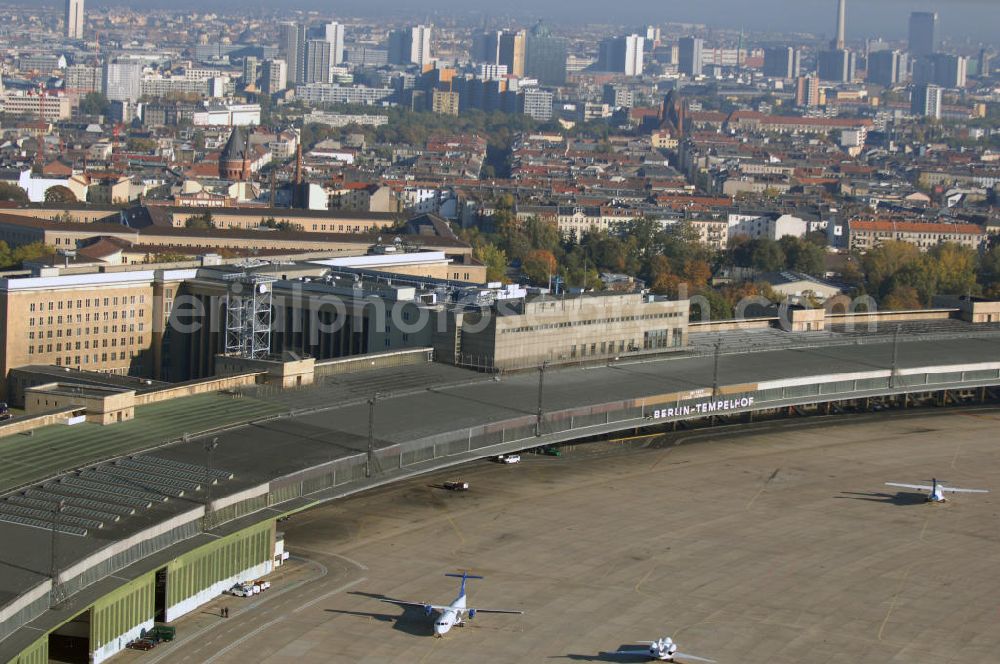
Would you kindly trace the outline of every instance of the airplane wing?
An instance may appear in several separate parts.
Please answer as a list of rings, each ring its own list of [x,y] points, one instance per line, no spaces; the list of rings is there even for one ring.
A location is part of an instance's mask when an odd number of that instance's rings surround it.
[[[708,659],[680,652],[675,652],[673,657],[682,661],[694,661],[703,662],[711,664],[715,664],[715,660]]]
[[[379,598],[380,601],[406,607],[407,606],[419,607],[426,609],[428,608],[440,611],[444,611],[450,609],[450,606],[436,605],[419,602],[412,602],[387,598]]]
[[[642,656],[648,659],[650,656],[650,649],[645,649],[643,650],[620,650],[612,652],[607,654],[613,655],[636,656]]]
[[[932,491],[933,487],[929,485],[921,485],[901,483],[887,482],[885,484],[889,486],[919,490],[924,491]]]
[[[479,613],[511,614],[523,614],[524,612],[520,610],[511,610],[489,609],[484,609],[473,607],[467,610],[470,611],[474,611],[478,614]]]
[[[989,490],[977,489],[968,489],[952,487],[944,486],[940,487],[942,491],[958,493],[989,493]]]

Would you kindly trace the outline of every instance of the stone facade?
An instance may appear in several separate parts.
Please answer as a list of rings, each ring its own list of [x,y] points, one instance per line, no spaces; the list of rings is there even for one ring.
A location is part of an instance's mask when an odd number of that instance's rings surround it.
[[[686,346],[689,302],[662,299],[636,293],[588,295],[562,298],[546,297],[514,303],[501,302],[495,307],[472,312],[456,312],[451,315],[446,329],[437,331],[434,344],[437,359],[456,364],[496,369],[513,369],[537,366],[543,363],[569,363],[611,359],[678,350]]]

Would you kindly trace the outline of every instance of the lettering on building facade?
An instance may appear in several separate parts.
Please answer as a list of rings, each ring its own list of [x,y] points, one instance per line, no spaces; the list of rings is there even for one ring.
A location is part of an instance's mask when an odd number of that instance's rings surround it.
[[[735,398],[715,399],[685,405],[656,409],[652,413],[652,419],[659,419],[703,415],[722,413],[751,407],[755,401],[753,395]]]

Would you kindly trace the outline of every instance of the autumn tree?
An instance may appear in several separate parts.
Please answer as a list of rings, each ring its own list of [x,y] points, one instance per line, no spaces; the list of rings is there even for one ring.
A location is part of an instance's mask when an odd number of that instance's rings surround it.
[[[917,290],[911,286],[903,285],[897,285],[882,301],[882,308],[888,310],[905,310],[920,309],[922,306],[920,296]]]
[[[929,255],[935,262],[934,267],[937,279],[937,292],[941,294],[956,294],[960,295],[969,294],[977,291],[976,273],[977,269],[977,253],[973,250],[953,242],[947,242],[938,245],[930,250]]]
[[[682,274],[683,279],[688,283],[691,291],[697,291],[707,286],[712,274],[711,267],[705,260],[689,259],[684,263]]]
[[[555,257],[552,252],[540,249],[535,249],[530,252],[523,261],[522,268],[523,273],[530,279],[532,283],[547,285],[550,277],[556,273],[557,262]]]
[[[664,255],[654,255],[650,261],[650,288],[654,293],[662,295],[676,295],[681,279],[673,271],[669,261]]]

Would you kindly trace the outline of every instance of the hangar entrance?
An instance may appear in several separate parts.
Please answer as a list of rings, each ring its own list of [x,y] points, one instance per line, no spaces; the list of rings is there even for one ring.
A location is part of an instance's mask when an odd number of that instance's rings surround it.
[[[91,624],[91,612],[89,609],[78,615],[49,634],[49,661],[70,664],[87,664],[91,650],[90,646]]]
[[[158,570],[155,575],[154,608],[154,622],[166,622],[167,596],[167,568],[165,567]]]

